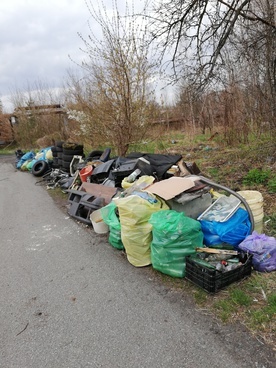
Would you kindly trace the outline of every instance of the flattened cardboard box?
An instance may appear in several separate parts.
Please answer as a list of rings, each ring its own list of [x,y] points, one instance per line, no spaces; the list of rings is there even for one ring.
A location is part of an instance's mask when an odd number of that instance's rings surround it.
[[[164,200],[168,200],[173,198],[183,192],[195,186],[195,184],[193,180],[188,178],[178,177],[171,177],[171,178],[160,181],[153,184],[146,188],[145,190],[153,194],[155,194],[164,199]]]

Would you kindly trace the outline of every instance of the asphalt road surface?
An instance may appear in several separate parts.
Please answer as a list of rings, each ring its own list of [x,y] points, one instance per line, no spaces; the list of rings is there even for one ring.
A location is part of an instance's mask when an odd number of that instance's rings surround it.
[[[9,160],[2,157],[0,163],[0,368],[74,368],[103,367],[108,368],[179,367],[199,368],[203,367],[262,368],[275,367],[271,350],[254,338],[240,325],[220,326],[208,312],[196,309],[190,296],[165,284],[150,267],[134,268],[121,253],[109,245],[106,235],[99,235],[79,224],[58,208],[45,188],[34,184],[38,180],[30,173],[17,171]]]

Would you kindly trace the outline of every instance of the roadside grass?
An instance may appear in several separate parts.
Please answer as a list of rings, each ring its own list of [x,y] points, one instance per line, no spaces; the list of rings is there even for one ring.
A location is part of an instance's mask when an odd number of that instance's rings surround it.
[[[264,218],[265,229],[266,229],[268,234],[271,236],[276,237],[276,213],[274,213],[270,215],[265,215]]]
[[[228,305],[229,310],[233,311],[235,320],[240,322],[250,330],[252,334],[261,338],[268,343],[275,347],[276,317],[276,288],[275,290],[276,280],[275,273],[267,274],[263,274],[253,271],[252,275],[246,280],[238,284],[238,286],[234,284],[225,292],[222,301]],[[224,313],[225,322],[230,321],[233,316],[231,313]],[[220,305],[216,304],[212,307],[216,309],[221,313]]]
[[[56,200],[60,201],[60,203],[64,203],[65,200],[67,202],[68,197],[68,193],[64,193],[64,192],[59,189],[61,188],[55,187],[57,188],[52,188],[48,190],[48,192],[53,199]]]
[[[1,148],[0,151],[0,155],[8,155],[15,154],[15,149],[13,148]]]
[[[276,272],[266,273],[262,273],[252,270],[251,276],[232,284],[216,293],[209,293],[203,289],[186,279],[174,278],[163,274],[151,268],[151,272],[155,278],[167,288],[173,290],[190,295],[197,309],[207,315],[211,315],[222,323],[230,325],[233,323],[239,323],[246,327],[251,335],[256,337],[260,341],[269,345],[272,349],[276,350]]]
[[[230,324],[234,322],[239,323],[247,327],[251,334],[269,345],[276,350],[276,273],[265,274],[259,273],[253,270],[251,276],[245,279],[231,285],[215,294],[210,294],[196,286],[189,285],[188,281],[184,280],[182,289],[186,289],[184,285],[188,284],[188,289],[192,288],[192,293],[195,303],[200,309],[209,311],[211,313],[223,323]]]

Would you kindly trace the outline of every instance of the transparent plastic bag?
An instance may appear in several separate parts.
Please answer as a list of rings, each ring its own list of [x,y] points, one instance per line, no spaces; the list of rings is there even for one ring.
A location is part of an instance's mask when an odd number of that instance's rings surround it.
[[[125,249],[124,248],[121,238],[121,226],[119,218],[116,213],[117,208],[116,204],[112,201],[107,205],[101,208],[101,213],[103,220],[109,227],[109,243],[115,248],[121,250]]]
[[[128,261],[134,266],[139,267],[150,265],[151,263],[150,245],[152,238],[152,226],[148,221],[153,213],[158,211],[170,209],[163,200],[157,198],[151,194],[144,192],[141,192],[141,196],[137,194],[128,196],[124,198],[115,198],[114,201],[118,207],[121,226],[121,233],[122,241],[126,251]]]
[[[183,212],[179,212],[172,210],[165,211],[153,213],[149,221],[152,226],[153,239],[151,243],[151,258],[153,268],[165,274],[175,277],[185,277],[186,256],[196,253],[194,248],[203,246],[203,235],[200,224],[199,222],[189,217],[185,216]]]
[[[276,271],[276,241],[275,237],[270,237],[264,234],[259,234],[254,231],[251,235],[247,236],[243,242],[239,244],[239,249],[249,253],[253,255],[252,263],[254,268],[258,271],[263,272],[269,272]]]
[[[123,189],[127,190],[126,191],[126,193],[131,194],[132,191],[135,190],[142,190],[149,186],[150,185],[155,181],[155,178],[152,176],[143,175],[133,182],[131,182],[131,183],[127,181],[127,177],[123,179],[121,184]]]

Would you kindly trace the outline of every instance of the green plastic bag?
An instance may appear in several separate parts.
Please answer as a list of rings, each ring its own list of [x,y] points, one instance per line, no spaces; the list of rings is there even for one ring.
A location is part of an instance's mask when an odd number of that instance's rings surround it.
[[[21,165],[20,170],[23,171],[28,171],[28,164],[33,160],[27,160]]]
[[[185,277],[186,261],[186,256],[196,253],[194,248],[203,246],[203,235],[200,222],[186,216],[183,212],[179,212],[172,210],[168,210],[166,211],[158,212],[151,215],[149,222],[152,226],[152,232],[153,238],[151,244],[151,258],[153,268],[165,274],[175,277]]]
[[[36,161],[34,160],[31,161],[30,160],[26,166],[27,170],[31,171],[33,166]]]
[[[120,250],[124,250],[124,247],[121,238],[121,226],[119,218],[116,213],[117,205],[112,201],[107,205],[101,208],[101,213],[103,220],[109,227],[110,232],[109,233],[109,243],[115,248]]]

